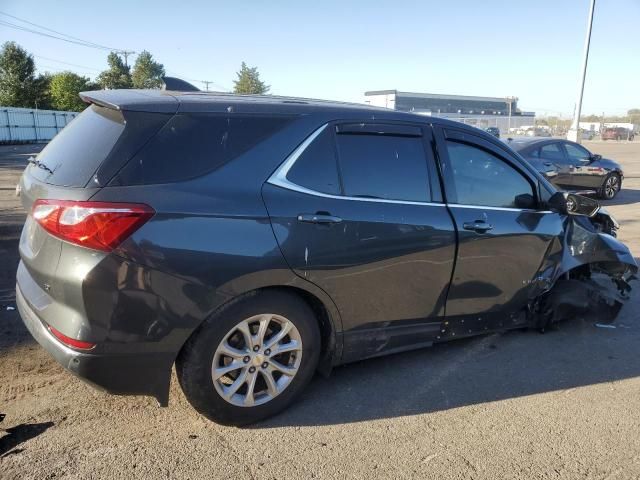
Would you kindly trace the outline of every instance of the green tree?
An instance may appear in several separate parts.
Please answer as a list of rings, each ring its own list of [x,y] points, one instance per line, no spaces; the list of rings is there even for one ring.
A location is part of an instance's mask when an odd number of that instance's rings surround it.
[[[591,114],[593,115],[589,115],[581,117],[581,121],[588,122],[599,122],[602,120],[602,116],[595,115]]]
[[[52,76],[48,71],[44,73],[39,75],[35,78],[34,85],[34,106],[40,109],[51,109],[50,84]]]
[[[134,88],[147,89],[161,88],[163,83],[161,78],[165,76],[165,70],[163,65],[153,60],[152,54],[145,50],[138,55],[131,74],[132,84]]]
[[[251,68],[247,66],[245,62],[242,62],[240,71],[237,72],[238,79],[234,81],[234,93],[241,94],[267,94],[271,87],[267,85],[260,79],[259,73],[256,67]]]
[[[108,89],[131,88],[132,84],[130,72],[130,68],[124,64],[123,60],[115,52],[111,52],[107,58],[109,69],[100,73],[96,79],[101,88]]]
[[[0,53],[0,105],[5,106],[33,108],[34,106],[35,82],[35,64],[32,56],[15,42],[5,42]]]
[[[93,89],[90,79],[76,74],[69,71],[54,74],[51,78],[49,92],[50,90],[51,105],[54,109],[70,111],[82,111],[86,106],[79,96],[79,92]]]

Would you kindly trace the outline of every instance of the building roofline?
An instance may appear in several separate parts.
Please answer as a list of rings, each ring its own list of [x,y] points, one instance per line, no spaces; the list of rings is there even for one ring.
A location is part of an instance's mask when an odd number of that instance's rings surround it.
[[[489,101],[498,102],[507,102],[507,97],[490,97],[474,96],[460,95],[438,94],[429,93],[407,92],[395,90],[378,90],[376,91],[369,91],[365,92],[365,96],[382,95],[392,94],[409,96],[421,98],[440,99],[463,100]]]

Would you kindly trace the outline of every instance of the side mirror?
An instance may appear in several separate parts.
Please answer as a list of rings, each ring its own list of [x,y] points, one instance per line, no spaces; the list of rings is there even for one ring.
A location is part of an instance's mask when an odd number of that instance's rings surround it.
[[[592,154],[590,159],[588,160],[591,162],[598,161],[602,159],[602,156],[599,154]]]
[[[567,204],[566,193],[558,191],[551,196],[547,202],[549,209],[555,212],[563,214],[568,214],[568,209]]]
[[[525,209],[535,209],[537,205],[536,206],[536,201],[533,195],[526,193],[528,194],[521,194],[516,196],[515,199],[514,204],[516,208]]]
[[[598,202],[590,198],[575,194],[566,192],[555,192],[547,202],[549,208],[553,211],[564,214],[585,216],[590,217],[594,216],[598,211],[600,206]]]

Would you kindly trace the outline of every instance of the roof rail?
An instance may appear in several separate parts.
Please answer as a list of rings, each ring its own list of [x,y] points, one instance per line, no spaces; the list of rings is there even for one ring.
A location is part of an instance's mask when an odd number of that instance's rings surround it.
[[[196,87],[189,83],[181,79],[174,77],[162,77],[163,85],[162,90],[178,91],[189,92],[199,92],[200,90]]]

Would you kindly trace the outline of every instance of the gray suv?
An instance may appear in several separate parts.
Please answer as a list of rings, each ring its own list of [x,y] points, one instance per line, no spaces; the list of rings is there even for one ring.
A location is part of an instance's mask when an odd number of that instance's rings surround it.
[[[496,138],[477,129],[441,119],[357,105],[289,98],[223,95],[200,92],[115,90],[82,93],[90,106],[69,125],[27,166],[20,183],[23,206],[29,212],[20,241],[21,260],[17,274],[17,303],[24,322],[37,341],[71,372],[110,393],[151,395],[167,406],[172,366],[189,401],[200,413],[220,423],[240,425],[260,420],[285,408],[302,390],[317,370],[328,374],[334,365],[487,332],[526,327],[542,328],[584,309],[616,315],[621,296],[593,286],[599,275],[623,295],[637,266],[628,248],[615,238],[617,223],[592,200],[556,191],[536,170]]]

